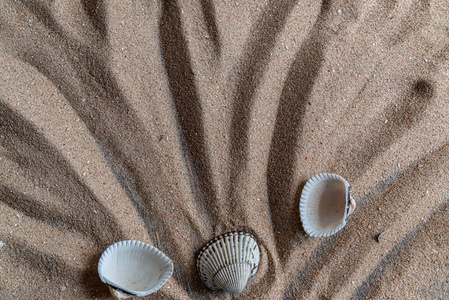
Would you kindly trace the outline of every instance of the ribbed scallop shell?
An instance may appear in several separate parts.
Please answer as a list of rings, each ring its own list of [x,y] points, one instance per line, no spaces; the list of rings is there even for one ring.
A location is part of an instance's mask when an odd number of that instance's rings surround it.
[[[349,188],[349,183],[342,177],[336,174],[320,173],[308,180],[302,191],[300,202],[300,214],[303,226],[307,234],[314,237],[326,237],[334,234],[343,228],[346,224],[346,219],[350,211],[351,204],[355,208],[355,203],[351,200]]]
[[[128,294],[142,297],[155,292],[160,289],[171,276],[173,272],[173,263],[166,255],[156,248],[143,242],[130,240],[115,243],[106,249],[99,260],[98,269],[99,275],[102,281],[108,285],[119,294]]]
[[[236,232],[219,236],[208,243],[201,251],[197,259],[197,267],[202,281],[212,290],[222,289],[228,292],[236,294],[241,292],[245,287],[249,278],[257,272],[260,259],[260,254],[258,245],[256,241],[250,234],[241,232]]]

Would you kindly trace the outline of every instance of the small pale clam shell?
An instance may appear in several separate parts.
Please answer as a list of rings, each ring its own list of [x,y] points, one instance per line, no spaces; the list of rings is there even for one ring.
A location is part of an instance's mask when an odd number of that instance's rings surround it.
[[[201,251],[197,259],[197,267],[202,280],[210,289],[215,290],[221,289],[234,294],[242,292],[246,285],[249,278],[257,272],[260,260],[260,254],[258,245],[254,237],[247,233],[239,232],[235,232],[222,235],[209,242]]]
[[[129,240],[115,243],[106,249],[99,260],[98,269],[100,279],[110,287],[111,292],[116,299],[125,299],[131,296],[137,296],[142,297],[153,293],[160,289],[171,276],[173,272],[173,263],[166,255],[156,248],[148,244],[139,241]]]
[[[309,179],[303,189],[300,200],[300,214],[303,227],[307,234],[314,237],[326,237],[334,234],[343,228],[346,224],[347,216],[352,213],[355,208],[355,201],[350,197],[349,183],[342,177],[336,174],[320,173]]]

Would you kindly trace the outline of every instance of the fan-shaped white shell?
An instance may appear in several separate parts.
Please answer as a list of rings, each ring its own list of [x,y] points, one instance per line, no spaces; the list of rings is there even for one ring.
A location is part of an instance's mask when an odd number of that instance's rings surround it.
[[[222,289],[228,292],[236,294],[241,292],[245,287],[249,278],[257,272],[260,259],[260,254],[258,245],[254,238],[249,234],[241,232],[237,233],[229,233],[218,237],[208,243],[201,251],[197,260],[197,267],[202,281],[212,290]]]
[[[302,191],[300,202],[300,214],[303,226],[307,234],[314,237],[326,237],[334,234],[340,230],[346,225],[346,221],[350,208],[351,204],[356,205],[351,201],[349,189],[349,183],[342,177],[336,174],[320,173],[308,180]]]
[[[129,240],[115,243],[106,249],[99,260],[98,269],[99,275],[102,281],[110,286],[120,294],[124,293],[142,297],[155,292],[160,289],[171,276],[173,272],[173,263],[166,255],[156,248],[140,241]]]

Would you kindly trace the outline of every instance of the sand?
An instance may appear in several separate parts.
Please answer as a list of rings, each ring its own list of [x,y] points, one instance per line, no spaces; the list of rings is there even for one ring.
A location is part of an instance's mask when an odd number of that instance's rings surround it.
[[[156,246],[174,261],[174,276],[156,293],[144,299],[449,299],[449,201],[449,4],[444,0],[416,1],[252,1],[139,1],[37,0],[33,1],[0,1],[0,255],[0,299],[112,299],[106,286],[97,275],[98,257],[112,243],[133,238]],[[253,233],[262,249],[259,272],[252,277],[243,293],[237,296],[208,290],[196,273],[195,258],[202,247],[215,236],[237,230]],[[308,237],[302,228],[298,208],[301,191],[308,178],[320,172],[336,173],[349,180],[357,208],[344,229],[331,237],[319,239]]]

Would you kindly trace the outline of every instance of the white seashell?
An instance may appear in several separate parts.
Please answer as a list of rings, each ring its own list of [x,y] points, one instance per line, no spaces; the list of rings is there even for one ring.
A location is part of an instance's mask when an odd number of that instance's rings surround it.
[[[131,240],[117,242],[106,249],[100,258],[98,268],[100,279],[109,286],[111,292],[116,299],[125,299],[132,296],[137,296],[142,297],[155,292],[160,289],[171,276],[173,272],[173,263],[166,255],[156,248],[143,242]]]
[[[314,237],[325,237],[333,235],[345,226],[347,217],[354,211],[356,205],[350,194],[349,183],[342,177],[336,174],[320,173],[308,180],[302,191],[299,208],[302,224],[307,234]]]
[[[212,290],[222,289],[228,292],[235,294],[240,293],[245,287],[249,278],[257,272],[260,259],[260,254],[258,245],[256,241],[250,234],[241,232],[234,232],[225,234],[218,237],[209,242],[201,251],[197,259],[197,265],[198,271],[203,282]]]

